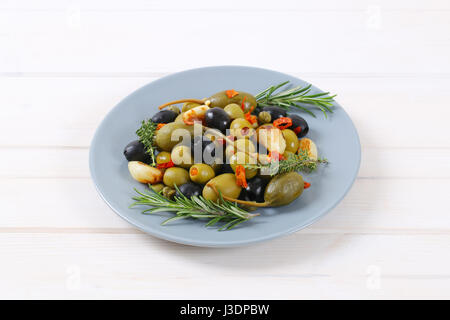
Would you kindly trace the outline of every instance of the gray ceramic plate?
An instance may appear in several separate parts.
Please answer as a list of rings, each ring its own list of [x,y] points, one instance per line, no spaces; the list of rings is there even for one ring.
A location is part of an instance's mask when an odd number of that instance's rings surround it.
[[[215,228],[205,228],[203,221],[186,219],[161,227],[161,222],[168,217],[157,215],[143,215],[140,208],[129,209],[134,187],[141,189],[147,188],[133,180],[127,169],[127,162],[122,153],[125,145],[136,138],[135,132],[143,119],[150,118],[157,110],[157,106],[171,100],[186,98],[201,98],[209,96],[216,92],[232,88],[255,94],[272,85],[288,80],[295,85],[306,85],[306,82],[285,74],[269,70],[249,67],[233,66],[220,66],[189,70],[164,77],[141,88],[128,96],[107,115],[97,130],[90,148],[90,167],[92,178],[101,196],[117,214],[138,228],[156,237],[179,243],[198,246],[223,247],[246,245],[271,239],[297,231],[309,225],[324,215],[338,204],[349,190],[357,175],[360,163],[360,145],[358,135],[351,120],[342,107],[336,104],[334,113],[326,119],[318,110],[316,119],[302,112],[301,115],[308,121],[310,128],[309,137],[318,145],[319,155],[328,158],[330,162],[326,167],[322,167],[313,174],[306,175],[305,180],[311,182],[312,186],[290,205],[276,208],[258,209],[261,215],[229,231],[219,231]],[[314,91],[321,92],[316,87]]]

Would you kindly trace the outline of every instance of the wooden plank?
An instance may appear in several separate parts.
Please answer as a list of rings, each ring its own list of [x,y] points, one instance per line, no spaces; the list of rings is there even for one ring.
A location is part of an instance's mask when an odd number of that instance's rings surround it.
[[[57,78],[51,77],[0,77],[0,104],[6,107],[0,109],[0,117],[3,121],[0,127],[0,146],[68,146],[85,147],[89,145],[96,128],[109,110],[128,94],[156,78],[145,77],[115,77],[111,78],[99,77]],[[447,126],[447,120],[450,116],[450,110],[447,103],[450,99],[449,84],[450,77],[393,77],[347,76],[328,74],[319,75],[309,74],[298,74],[299,77],[311,82],[321,88],[338,94],[337,100],[341,103],[352,118],[359,132],[362,144],[366,147],[450,148],[450,141]]]
[[[450,187],[450,179],[428,179],[414,180],[392,179],[388,180],[358,179],[350,192],[342,202],[323,219],[302,231],[302,233],[341,233],[411,234],[450,234],[450,204],[447,199],[447,193]],[[138,233],[135,229],[112,212],[102,200],[95,190],[93,183],[87,179],[0,179],[0,194],[2,194],[2,218],[0,224],[0,232],[61,233]]]
[[[0,234],[0,250],[3,262],[0,266],[0,298],[143,298],[150,299],[179,298],[206,299],[225,298],[244,299],[283,298],[287,299],[342,298],[450,298],[450,261],[448,257],[450,235],[387,235],[309,234],[298,233],[267,243],[248,247],[220,250],[182,246],[155,239],[146,235],[50,234]]]
[[[0,157],[0,178],[89,178],[88,159],[88,149],[84,148],[26,148],[18,147],[16,148],[2,148],[2,153],[9,156]],[[361,167],[358,177],[363,178],[405,178],[409,179],[420,178],[450,178],[450,164],[448,160],[450,156],[450,149],[400,149],[378,148],[363,148]]]
[[[280,12],[237,11],[232,13],[234,23],[230,23],[230,12],[220,10],[211,12],[193,11],[187,14],[183,11],[145,11],[83,12],[79,9],[69,9],[61,12],[37,11],[0,11],[0,47],[0,71],[4,73],[41,72],[168,72],[205,65],[235,64],[266,67],[289,72],[423,73],[450,74],[450,40],[445,32],[450,26],[448,11],[393,11],[383,12],[381,7],[374,8],[364,12],[332,11],[314,11],[306,12],[299,10]],[[249,43],[236,43],[236,50],[226,49],[226,54],[213,54],[223,48],[215,43],[229,39],[229,34],[238,35]],[[165,32],[159,32],[163,25]],[[280,56],[281,49],[283,58],[274,58]]]

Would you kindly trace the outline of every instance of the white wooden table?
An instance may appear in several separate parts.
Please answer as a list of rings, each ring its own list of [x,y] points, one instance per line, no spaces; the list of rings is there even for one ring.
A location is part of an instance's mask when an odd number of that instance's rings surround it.
[[[446,0],[292,1],[129,0],[125,1],[0,0],[0,298],[290,298],[450,298],[450,47],[450,2]],[[88,150],[94,131],[107,112],[129,93],[147,83],[170,73],[194,67],[225,64],[251,65],[279,70],[302,78],[322,88],[339,94],[338,99],[352,118],[359,132],[363,149],[362,165],[355,185],[343,202],[321,221],[295,234],[269,242],[248,247],[228,249],[205,249],[172,244],[141,233],[115,215],[97,195],[88,173]]]

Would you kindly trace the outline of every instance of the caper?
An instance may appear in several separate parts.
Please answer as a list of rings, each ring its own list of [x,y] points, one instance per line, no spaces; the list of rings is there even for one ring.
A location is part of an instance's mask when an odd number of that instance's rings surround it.
[[[217,201],[219,198],[219,194],[215,191],[219,191],[223,196],[231,198],[238,198],[242,188],[236,184],[236,178],[234,174],[230,173],[226,173],[215,177],[208,182],[203,189],[202,195],[205,199],[213,201]]]
[[[162,195],[165,197],[169,199],[171,199],[175,196],[176,192],[177,191],[173,188],[166,186],[162,189]]]
[[[239,118],[244,118],[245,116],[241,106],[238,105],[234,103],[230,104],[227,104],[229,105],[225,106],[224,110],[229,116],[232,120]]]
[[[262,124],[271,123],[271,115],[270,113],[266,111],[263,111],[258,114],[258,119],[261,125]]]
[[[286,129],[282,130],[282,133],[286,143],[286,146],[285,151],[289,151],[294,153],[297,152],[299,144],[298,138],[296,133],[293,131],[289,129]]]
[[[176,146],[172,149],[171,156],[171,158],[174,164],[181,167],[185,168],[189,168],[193,163],[193,158],[191,153],[191,149],[187,146],[181,144]]]
[[[190,180],[196,183],[203,184],[207,183],[208,181],[215,177],[215,173],[212,167],[206,164],[195,164],[190,168],[189,172]]]
[[[178,167],[171,167],[166,170],[164,174],[163,181],[166,186],[173,187],[175,185],[179,186],[185,183],[189,182],[189,175],[188,171],[182,168]]]
[[[165,186],[164,184],[160,183],[156,184],[153,185],[149,184],[149,187],[154,191],[157,193],[159,193]]]

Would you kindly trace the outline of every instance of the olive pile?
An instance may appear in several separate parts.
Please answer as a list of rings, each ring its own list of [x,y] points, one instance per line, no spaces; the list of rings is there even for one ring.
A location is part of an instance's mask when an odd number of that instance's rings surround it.
[[[285,159],[291,154],[307,151],[310,158],[317,159],[317,148],[311,140],[305,137],[309,130],[307,122],[300,116],[287,113],[284,109],[273,106],[258,108],[255,97],[250,94],[233,90],[228,90],[217,93],[210,97],[202,100],[192,99],[180,100],[165,104],[160,109],[166,108],[153,115],[151,120],[158,125],[154,138],[156,166],[150,165],[151,158],[143,144],[138,140],[129,143],[124,150],[124,155],[129,162],[128,167],[133,178],[142,183],[150,184],[153,189],[170,198],[182,194],[189,197],[202,195],[207,200],[218,201],[220,193],[224,199],[250,206],[278,206],[290,203],[303,192],[304,184],[302,176],[294,171],[273,176],[265,175],[260,169],[244,166],[250,164],[257,165]],[[184,102],[181,111],[175,104]]]

